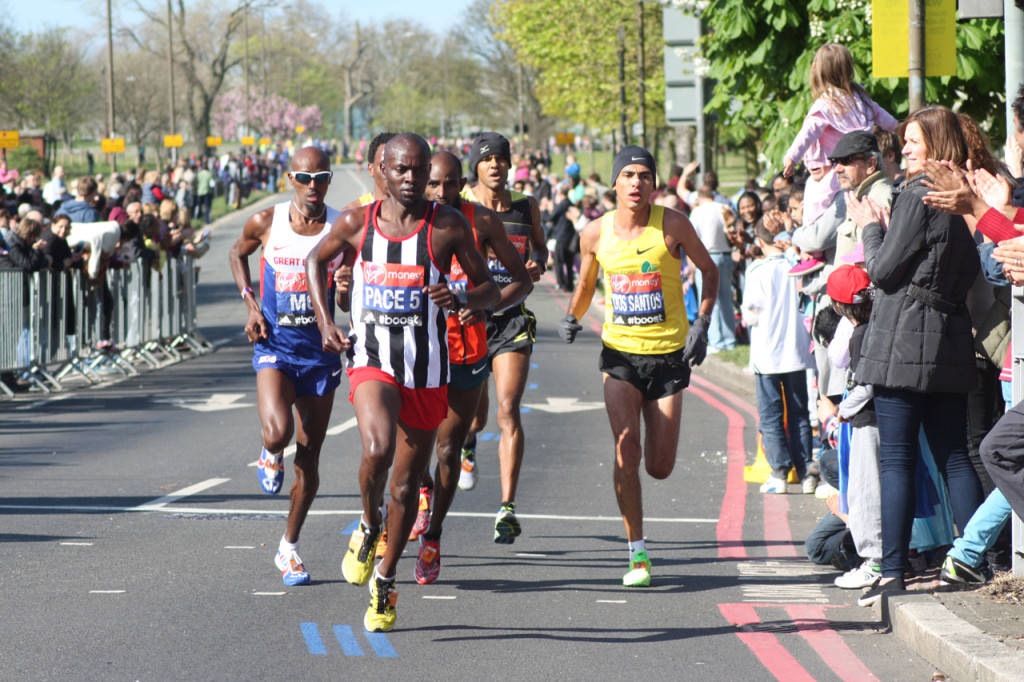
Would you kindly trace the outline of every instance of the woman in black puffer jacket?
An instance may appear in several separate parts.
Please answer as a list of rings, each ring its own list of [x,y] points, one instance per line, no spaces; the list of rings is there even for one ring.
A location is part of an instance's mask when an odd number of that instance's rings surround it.
[[[929,157],[962,165],[967,160],[967,147],[956,115],[945,107],[933,106],[914,111],[901,126],[907,169],[907,182],[894,202],[887,230],[878,221],[865,225],[863,236],[866,270],[877,287],[870,324],[857,373],[857,382],[874,386],[879,439],[883,557],[881,583],[859,600],[863,606],[877,600],[884,591],[902,590],[915,509],[915,477],[919,433],[922,425],[938,468],[945,475],[957,528],[963,529],[983,498],[980,483],[967,455],[967,395],[976,380],[971,319],[963,303],[980,267],[974,240],[962,218],[926,206],[921,199],[927,191],[922,165]]]

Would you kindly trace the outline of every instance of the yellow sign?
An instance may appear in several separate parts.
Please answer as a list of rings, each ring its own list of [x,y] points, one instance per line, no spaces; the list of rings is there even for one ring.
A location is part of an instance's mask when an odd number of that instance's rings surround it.
[[[259,144],[262,146],[270,145],[272,142],[271,138],[265,137],[261,137],[259,140]]]
[[[908,77],[908,63],[909,11],[908,0],[872,0],[872,74],[875,78]],[[925,76],[956,76],[956,0],[924,0],[925,22]]]
[[[0,130],[0,149],[12,149],[20,147],[20,135],[18,131],[4,131]]]
[[[575,133],[556,133],[556,145],[561,146],[575,146]]]
[[[105,154],[124,153],[125,149],[125,142],[124,138],[105,138],[101,140],[101,152]]]
[[[223,142],[222,137],[216,136],[208,136],[206,139],[206,143],[207,147],[216,147],[221,146]]]
[[[241,142],[242,145],[250,146],[255,145],[255,137],[251,136],[242,137]]]
[[[300,125],[295,127],[295,132],[300,134],[305,132],[305,126]]]
[[[183,147],[183,135],[165,135],[164,138],[163,144],[165,148],[178,148]]]

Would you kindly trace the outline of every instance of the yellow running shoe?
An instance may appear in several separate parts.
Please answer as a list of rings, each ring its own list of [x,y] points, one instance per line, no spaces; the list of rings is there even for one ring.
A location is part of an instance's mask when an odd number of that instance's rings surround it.
[[[371,632],[387,632],[393,628],[396,620],[396,607],[398,592],[395,586],[395,578],[387,579],[375,576],[370,585],[371,603],[364,617],[364,628]]]
[[[358,585],[365,585],[369,580],[374,568],[375,549],[381,534],[381,526],[369,528],[361,521],[351,537],[350,542],[342,563],[342,569],[345,579],[350,583]]]
[[[645,587],[650,585],[651,575],[651,563],[645,549],[634,553],[631,559],[631,569],[623,578],[623,585],[630,587]]]

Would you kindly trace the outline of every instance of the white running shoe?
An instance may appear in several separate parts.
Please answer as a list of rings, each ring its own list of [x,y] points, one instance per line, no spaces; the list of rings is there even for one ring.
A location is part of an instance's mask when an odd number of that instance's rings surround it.
[[[760,492],[767,494],[787,494],[788,492],[786,479],[777,478],[773,475],[769,475],[768,479],[760,487]]]
[[[881,569],[877,566],[872,566],[869,561],[865,561],[859,566],[851,569],[842,575],[835,578],[834,583],[837,587],[844,589],[860,589],[873,586],[880,580],[881,574]]]
[[[801,482],[803,494],[814,494],[819,483],[819,479],[818,476],[811,474],[806,474]]]

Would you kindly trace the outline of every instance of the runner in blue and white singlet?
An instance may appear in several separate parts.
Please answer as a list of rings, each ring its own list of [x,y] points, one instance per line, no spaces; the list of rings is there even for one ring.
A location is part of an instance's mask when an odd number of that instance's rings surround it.
[[[254,345],[253,367],[257,372],[264,366],[284,363],[340,368],[340,356],[323,351],[321,337],[307,289],[305,266],[305,257],[327,232],[339,212],[326,206],[324,229],[319,234],[308,236],[299,235],[291,228],[289,214],[293,204],[289,201],[275,206],[269,236],[260,258],[260,302],[263,315],[269,327],[268,338],[257,341]],[[340,256],[329,264],[330,302],[334,297],[333,274],[342,261]]]
[[[286,586],[309,584],[310,578],[298,554],[299,533],[319,487],[319,459],[342,370],[340,359],[336,353],[325,353],[311,302],[305,267],[306,256],[328,231],[339,212],[326,206],[324,198],[332,177],[329,157],[317,147],[306,147],[294,154],[287,177],[293,193],[290,201],[254,213],[247,220],[228,257],[233,276],[247,310],[245,334],[254,347],[253,363],[263,448],[255,470],[260,489],[267,494],[279,494],[284,484],[284,450],[295,437],[294,465],[295,479],[290,492],[290,506],[285,530],[274,561]],[[248,258],[260,251],[259,298],[253,292]],[[340,254],[323,269],[331,272],[330,297],[335,298],[334,272],[344,260]],[[333,317],[333,299],[325,313]]]

